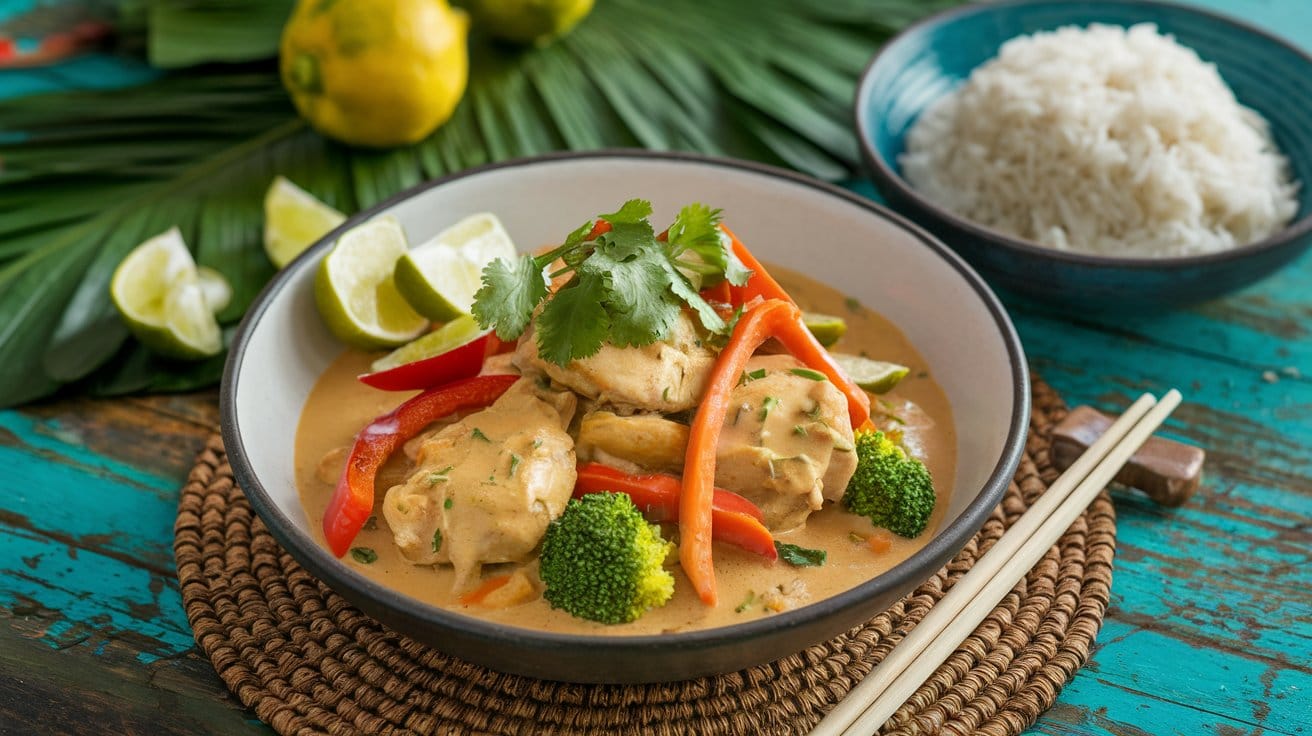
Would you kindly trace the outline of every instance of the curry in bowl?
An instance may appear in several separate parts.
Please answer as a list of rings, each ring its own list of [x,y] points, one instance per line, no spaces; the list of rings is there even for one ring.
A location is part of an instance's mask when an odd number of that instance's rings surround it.
[[[471,337],[441,353],[404,364],[361,350],[346,350],[318,378],[303,408],[296,436],[296,485],[318,541],[358,573],[420,601],[492,622],[553,632],[632,635],[723,627],[801,607],[853,588],[904,561],[930,539],[945,513],[955,471],[957,441],[949,402],[919,352],[878,310],[794,271],[762,265],[709,208],[691,204],[659,235],[645,203],[634,199],[614,213],[593,219],[541,254],[493,261],[484,269],[472,316],[456,317]]]

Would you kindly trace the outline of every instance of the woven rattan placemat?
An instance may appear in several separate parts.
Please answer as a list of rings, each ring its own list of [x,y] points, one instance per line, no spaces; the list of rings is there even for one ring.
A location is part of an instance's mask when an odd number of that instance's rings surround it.
[[[218,435],[210,439],[183,489],[175,529],[175,554],[184,605],[197,641],[230,691],[279,733],[592,734],[804,734],[870,670],[1058,475],[1048,461],[1050,428],[1065,415],[1066,408],[1052,388],[1035,378],[1030,436],[1014,483],[980,532],[951,563],[902,601],[861,627],[777,662],[723,676],[648,686],[593,686],[541,681],[498,673],[452,658],[393,632],[363,614],[308,574],[275,542],[235,485]],[[1065,682],[1086,661],[1108,601],[1115,541],[1114,510],[1105,491],[979,628],[893,718],[882,733],[1018,734],[1052,704]]]

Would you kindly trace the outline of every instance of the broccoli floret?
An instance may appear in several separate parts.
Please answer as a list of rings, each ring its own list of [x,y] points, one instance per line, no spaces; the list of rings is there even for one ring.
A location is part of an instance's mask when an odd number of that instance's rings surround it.
[[[925,530],[935,505],[936,497],[930,473],[921,461],[911,456],[883,432],[876,430],[858,430],[855,434],[855,449],[858,459],[858,465],[845,491],[843,502],[851,512],[867,517],[876,526],[885,528],[903,537],[914,538]]]
[[[674,545],[662,539],[659,528],[644,519],[626,493],[594,493],[569,502],[563,514],[549,525],[545,535],[540,561],[540,575],[545,585],[544,597],[555,608],[560,608],[575,616],[609,624],[634,621],[650,608],[665,604],[673,595],[674,577],[662,565]]]

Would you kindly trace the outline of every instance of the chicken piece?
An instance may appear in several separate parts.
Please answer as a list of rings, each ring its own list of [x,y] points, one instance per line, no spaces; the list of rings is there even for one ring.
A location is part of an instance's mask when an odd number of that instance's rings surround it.
[[[730,407],[717,449],[716,484],[747,497],[762,509],[768,528],[781,532],[803,525],[811,512],[821,509],[824,501],[840,499],[856,467],[856,456],[845,397],[830,381],[817,379],[790,355],[758,355],[748,360],[743,382],[732,391]]]
[[[626,414],[641,411],[672,413],[691,409],[700,401],[715,360],[715,353],[705,347],[691,318],[685,313],[681,313],[667,340],[640,347],[620,348],[606,343],[594,356],[574,361],[563,368],[539,357],[535,336],[531,330],[520,340],[515,356],[515,364],[525,376],[543,375],[585,397],[616,409],[617,413]]]
[[[789,355],[757,355],[748,362],[744,382],[732,391],[730,408],[717,448],[716,485],[741,494],[760,506],[771,529],[781,531],[799,526],[827,500],[840,500],[857,463],[845,397],[827,380],[817,380]],[[606,463],[630,472],[681,472],[685,458],[688,427],[654,415],[617,416],[606,411],[586,414],[580,425],[578,448],[580,458]]]
[[[608,411],[594,411],[584,416],[579,427],[576,449],[580,462],[596,461],[629,472],[658,471],[678,474],[682,472],[689,433],[689,427],[657,415],[645,414],[622,417]]]
[[[456,590],[477,579],[482,564],[526,561],[537,547],[550,521],[562,513],[571,495],[577,475],[573,440],[565,430],[573,416],[576,401],[572,394],[544,389],[532,380],[519,380],[488,409],[469,415],[439,431],[419,447],[416,468],[406,481],[387,490],[382,511],[404,557],[414,564],[450,563],[456,569]]]

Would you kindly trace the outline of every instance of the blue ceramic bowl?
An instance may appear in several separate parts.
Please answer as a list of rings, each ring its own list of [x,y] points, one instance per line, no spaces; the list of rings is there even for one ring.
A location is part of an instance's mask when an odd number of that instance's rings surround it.
[[[1312,56],[1261,30],[1218,15],[1173,4],[1124,0],[1024,0],[1017,2],[981,3],[939,14],[910,27],[885,46],[864,71],[856,96],[855,111],[858,134],[876,186],[893,207],[920,223],[964,256],[994,285],[1051,302],[1105,309],[1174,305],[1210,298],[1254,282],[1292,260],[1312,243]],[[1058,251],[977,225],[926,200],[901,177],[898,163],[909,128],[930,104],[966,80],[973,69],[994,57],[1004,42],[1019,35],[1096,22],[1126,26],[1149,21],[1215,65],[1240,102],[1267,118],[1277,146],[1289,160],[1296,179],[1301,182],[1299,212],[1290,226],[1268,238],[1230,251],[1206,255],[1156,259],[1098,256]]]

